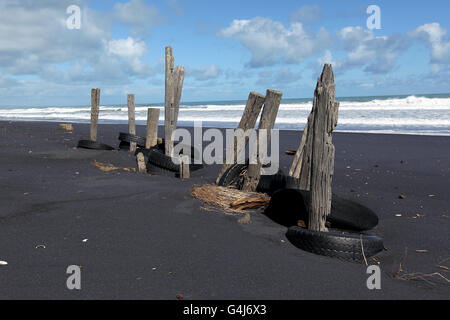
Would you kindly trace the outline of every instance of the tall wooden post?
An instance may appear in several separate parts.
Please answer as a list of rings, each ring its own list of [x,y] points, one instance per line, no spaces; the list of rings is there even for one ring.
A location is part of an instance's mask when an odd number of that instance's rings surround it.
[[[93,142],[97,140],[97,134],[98,118],[99,114],[100,94],[100,89],[96,88],[98,89],[92,89],[91,92],[91,119],[90,134],[90,138]]]
[[[174,67],[173,49],[169,46],[165,48],[165,155],[171,156],[173,148],[172,134],[176,128],[176,125],[178,117],[180,100],[181,100],[182,90],[185,74],[185,68],[181,66]]]
[[[269,144],[271,135],[271,130],[273,129],[278,112],[280,103],[281,103],[282,93],[274,90],[267,90],[263,109],[258,129],[259,130],[263,129],[267,131],[267,145]],[[257,163],[255,164],[250,163],[247,174],[245,178],[242,190],[245,191],[255,191],[259,182],[260,178],[262,165],[261,160],[259,157],[260,151],[258,151],[257,159]],[[259,140],[259,136],[257,140]]]
[[[136,134],[135,115],[135,95],[133,94],[128,94],[127,97],[128,111],[129,129],[129,133],[134,135]],[[137,148],[136,142],[131,142],[129,151],[133,153],[136,151],[136,146]]]
[[[259,114],[261,110],[265,100],[265,96],[261,94],[253,92],[250,92],[246,105],[245,109],[237,129],[240,129],[245,132],[246,130],[254,128]],[[243,149],[237,144],[237,137],[235,136],[233,156],[234,163],[241,152],[245,151],[245,147],[248,139],[246,139]],[[220,172],[216,180],[216,184],[218,184],[221,178],[226,171],[231,165],[231,164],[224,163]]]
[[[156,145],[157,145],[157,138],[158,126],[160,111],[160,109],[156,108],[148,108],[147,120],[146,137],[146,149],[148,149]]]
[[[335,101],[335,91],[334,76],[331,64],[326,64],[316,86],[313,104],[313,110],[308,121],[308,128],[306,135],[303,154],[310,155],[310,162],[302,162],[302,166],[310,166],[310,180],[309,187],[311,197],[308,210],[309,214],[309,219],[308,228],[317,231],[328,231],[325,225],[326,218],[329,214],[331,209],[332,187],[332,179],[334,171],[334,162],[335,150],[332,140],[332,132],[336,128],[337,124],[339,103]]]

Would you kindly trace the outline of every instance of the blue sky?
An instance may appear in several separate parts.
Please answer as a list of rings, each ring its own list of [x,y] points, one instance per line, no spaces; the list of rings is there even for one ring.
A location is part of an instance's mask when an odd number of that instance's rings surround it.
[[[323,63],[332,63],[336,74],[337,96],[360,96],[426,93],[449,93],[448,84],[450,77],[450,42],[449,31],[450,3],[446,1],[413,2],[409,1],[267,1],[139,0],[117,1],[61,0],[1,0],[0,9],[0,106],[85,105],[90,104],[90,87],[102,88],[101,104],[115,104],[126,103],[126,93],[135,93],[137,103],[151,103],[164,101],[164,47],[169,44],[174,48],[175,64],[187,67],[182,101],[202,101],[246,99],[249,91],[265,92],[267,88],[281,90],[285,98],[311,97]],[[381,11],[381,30],[368,30],[366,22],[369,16],[366,12],[368,5],[378,5]],[[66,8],[76,4],[81,10],[81,29],[68,29]]]

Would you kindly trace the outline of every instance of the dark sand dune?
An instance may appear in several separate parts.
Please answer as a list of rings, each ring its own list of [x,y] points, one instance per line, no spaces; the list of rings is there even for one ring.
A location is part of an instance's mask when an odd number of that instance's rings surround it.
[[[366,286],[366,265],[345,262],[300,251],[285,238],[286,228],[276,224],[260,213],[252,213],[250,225],[239,224],[236,217],[200,209],[202,203],[190,197],[189,188],[194,184],[213,182],[219,170],[219,166],[212,166],[192,174],[193,178],[187,181],[160,176],[148,176],[122,171],[103,172],[89,164],[95,160],[125,167],[135,167],[135,158],[126,152],[73,149],[79,139],[88,137],[88,125],[76,124],[72,135],[58,129],[58,123],[0,122],[0,259],[8,262],[8,266],[0,266],[0,299],[119,299],[174,299],[178,293],[190,299],[450,299],[450,284],[428,277],[429,282],[391,279],[390,274],[396,271],[407,247],[409,252],[402,268],[408,272],[441,273],[449,278],[449,273],[435,265],[450,257],[450,137],[349,134],[335,133],[336,159],[333,193],[356,200],[375,211],[380,217],[379,226],[370,232],[383,237],[387,250],[378,255],[382,272],[381,290],[369,291]],[[286,172],[293,158],[284,154],[284,150],[297,148],[300,136],[299,132],[281,132],[281,165]],[[100,125],[98,141],[118,146],[118,132],[127,130],[127,125]],[[82,266],[82,290],[69,291],[66,287],[66,267],[73,264]],[[143,135],[145,128],[138,125],[137,133]],[[441,264],[449,267],[450,259]],[[415,250],[429,250],[420,254]],[[401,193],[406,199],[398,199]]]

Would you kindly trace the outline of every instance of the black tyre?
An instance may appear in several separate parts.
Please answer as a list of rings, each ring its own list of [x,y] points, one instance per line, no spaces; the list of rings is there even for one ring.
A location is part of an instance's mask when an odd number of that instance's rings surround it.
[[[231,186],[239,189],[242,186],[243,178],[248,168],[248,164],[233,164],[224,173],[219,181],[218,185],[220,186],[229,187]]]
[[[276,222],[288,227],[297,225],[297,220],[302,220],[308,223],[308,215],[307,208],[309,207],[310,195],[309,191],[290,189],[280,189],[274,193],[271,197],[270,203],[265,211],[266,215]],[[346,230],[363,231],[372,229],[377,225],[379,220],[376,214],[370,209],[353,201],[343,198],[333,194],[332,196],[331,211],[327,218],[333,228],[337,228]]]
[[[141,147],[145,147],[146,142],[146,138],[141,137],[136,135],[120,132],[119,135],[118,139],[123,142],[129,142],[127,143],[135,142],[137,146]]]
[[[147,154],[148,158],[148,163],[152,165],[156,166],[162,169],[174,172],[179,172],[179,164],[176,164],[173,162],[171,157],[165,155],[165,153],[161,150],[157,148],[153,148],[149,150]],[[195,171],[200,169],[203,168],[203,164],[191,164],[190,167],[190,171]]]
[[[314,231],[295,226],[289,228],[286,234],[287,238],[292,244],[301,249],[309,252],[325,256],[333,257],[345,260],[360,262],[364,260],[364,257],[369,258],[382,251],[384,248],[382,239],[376,236],[357,234],[346,234],[336,231],[322,232]]]
[[[270,195],[276,191],[284,188],[288,185],[296,186],[298,184],[297,180],[287,176],[280,170],[274,175],[265,175],[261,176],[256,191],[259,192],[266,193]],[[231,186],[235,187],[239,189],[243,183],[244,176],[248,168],[248,163],[246,164],[234,164],[228,168],[224,174],[221,178],[218,184],[220,186]]]
[[[115,148],[105,144],[90,140],[79,140],[78,143],[77,147],[80,148],[90,149],[97,150],[115,150]]]

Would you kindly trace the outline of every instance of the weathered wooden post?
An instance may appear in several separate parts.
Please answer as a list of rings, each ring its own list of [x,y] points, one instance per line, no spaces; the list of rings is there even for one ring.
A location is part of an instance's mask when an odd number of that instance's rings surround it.
[[[332,179],[334,172],[334,162],[335,150],[332,140],[332,133],[337,125],[339,102],[335,102],[335,91],[334,76],[331,64],[325,64],[323,71],[317,83],[314,96],[312,111],[308,118],[308,123],[302,136],[302,140],[298,152],[299,156],[296,161],[301,163],[293,163],[294,170],[290,170],[295,174],[300,173],[300,187],[306,186],[305,190],[310,190],[309,213],[309,219],[308,228],[315,231],[328,231],[325,225],[326,218],[329,214],[331,209],[332,187]]]
[[[146,137],[146,149],[148,149],[157,145],[157,138],[158,126],[160,111],[160,109],[156,108],[148,108],[147,120]]]
[[[147,172],[146,167],[144,154],[141,152],[139,152],[136,156],[137,164],[138,168],[138,172],[143,174]]]
[[[128,111],[129,129],[129,133],[134,135],[136,134],[135,115],[135,95],[133,94],[128,94],[127,97]],[[136,142],[131,142],[129,151],[133,153],[135,152],[137,147]]]
[[[263,129],[267,131],[267,145],[269,144],[271,135],[271,130],[273,129],[278,112],[281,101],[282,93],[277,91],[268,89],[266,95],[263,109],[258,129],[258,136],[259,134],[259,130]],[[255,191],[259,182],[260,178],[262,165],[261,160],[259,157],[260,151],[258,151],[257,159],[257,163],[255,164],[250,163],[247,174],[245,178],[242,190],[245,191]],[[255,140],[259,141],[259,137]]]
[[[165,48],[165,155],[171,156],[173,148],[172,134],[176,127],[178,117],[180,100],[181,100],[182,90],[185,73],[185,67],[177,66],[174,70],[174,60],[172,48],[169,46]]]
[[[249,129],[254,129],[257,119],[265,100],[265,96],[261,94],[253,92],[250,92],[246,105],[245,109],[237,129],[240,129],[244,132]],[[248,139],[246,139],[243,149],[239,146],[237,142],[238,136],[237,138],[235,134],[234,145],[233,158],[233,162],[236,162],[237,158],[240,153],[245,151],[245,147]],[[226,171],[231,165],[231,164],[224,163],[220,172],[216,180],[216,184],[218,184],[221,178]]]
[[[90,138],[93,142],[97,140],[97,134],[98,118],[99,114],[100,94],[100,89],[96,88],[98,89],[92,89],[91,92],[91,119],[90,134]]]
[[[188,156],[186,155],[180,155],[179,158],[179,166],[180,170],[179,174],[181,179],[186,179],[190,178],[190,174],[189,163],[190,160]]]

